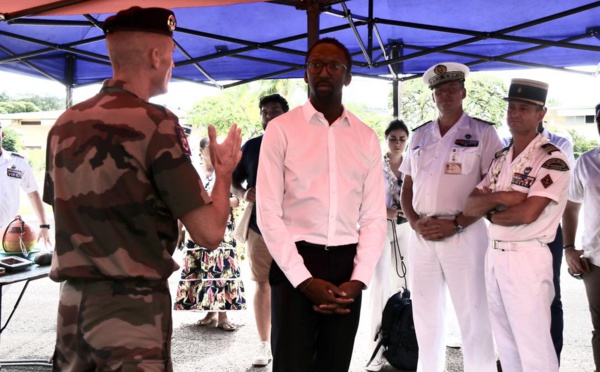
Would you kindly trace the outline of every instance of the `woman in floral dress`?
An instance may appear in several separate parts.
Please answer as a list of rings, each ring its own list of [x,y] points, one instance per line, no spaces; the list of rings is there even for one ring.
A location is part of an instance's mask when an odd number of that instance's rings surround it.
[[[230,203],[232,208],[223,241],[217,249],[210,251],[197,245],[189,239],[184,250],[184,256],[181,273],[181,279],[178,285],[174,308],[176,310],[208,311],[205,317],[195,324],[201,326],[214,325],[226,331],[233,331],[237,327],[228,320],[226,311],[246,309],[246,303],[243,283],[240,277],[240,271],[236,248],[236,241],[231,237],[234,227],[233,208],[237,207],[239,200],[231,196]],[[211,191],[215,181],[214,168],[210,159],[209,140],[207,136],[200,141],[200,156],[203,161],[198,170],[207,192]]]

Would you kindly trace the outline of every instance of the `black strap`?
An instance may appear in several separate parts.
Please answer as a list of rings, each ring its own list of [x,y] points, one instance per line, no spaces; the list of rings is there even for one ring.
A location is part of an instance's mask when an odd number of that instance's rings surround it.
[[[395,221],[391,220],[388,220],[391,225],[392,229],[392,239],[390,243],[393,249],[394,256],[396,264],[396,274],[402,279],[404,279],[404,290],[406,290],[408,286],[407,285],[407,277],[406,266],[403,260],[404,258],[401,253],[401,249],[400,248],[398,239],[397,234]],[[398,266],[398,257],[400,260],[400,269],[403,274],[400,274]]]
[[[366,367],[368,367],[372,361],[373,361],[377,354],[377,353],[382,346],[382,340],[381,338],[377,345],[374,351],[369,360],[365,366]]]

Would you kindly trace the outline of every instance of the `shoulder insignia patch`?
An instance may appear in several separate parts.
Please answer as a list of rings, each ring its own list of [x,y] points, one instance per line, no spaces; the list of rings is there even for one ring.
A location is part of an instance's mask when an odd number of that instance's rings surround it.
[[[480,118],[473,117],[474,120],[482,122],[489,125],[495,126],[496,124],[492,122],[480,119]]]
[[[21,155],[16,153],[11,153],[11,155],[19,158],[23,158],[25,157]]]
[[[508,147],[506,147],[496,153],[495,156],[496,159],[507,153],[510,147],[509,145]]]
[[[554,152],[560,152],[560,149],[553,144],[551,143],[547,143],[543,145],[540,147],[547,152],[549,156],[550,155]]]
[[[426,125],[432,122],[432,120],[429,121],[420,125],[415,128],[412,129],[413,132]]]
[[[552,158],[547,160],[542,164],[542,168],[544,168],[552,170],[563,171],[567,171],[569,170],[569,166],[561,159],[556,158]]]
[[[177,138],[181,146],[182,150],[182,152],[188,156],[192,156],[191,149],[187,140],[186,135],[184,130],[180,125],[176,125],[175,128]]]
[[[553,181],[550,175],[548,173],[546,176],[541,179],[541,182],[545,189],[546,188],[547,188],[553,184]]]

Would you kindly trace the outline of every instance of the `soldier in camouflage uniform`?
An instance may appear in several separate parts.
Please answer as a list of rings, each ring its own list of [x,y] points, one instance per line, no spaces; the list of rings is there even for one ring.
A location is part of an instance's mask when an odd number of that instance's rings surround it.
[[[54,281],[64,281],[58,312],[57,339],[54,360],[54,371],[172,371],[170,348],[172,327],[171,302],[167,279],[179,267],[172,258],[178,234],[177,219],[181,220],[193,239],[209,249],[217,248],[222,239],[229,213],[229,190],[232,172],[240,157],[241,133],[234,124],[223,144],[217,144],[215,127],[209,127],[211,154],[218,177],[209,198],[189,157],[189,146],[176,116],[165,108],[148,103],[149,97],[166,92],[172,69],[174,14],[166,9],[133,7],[107,19],[104,28],[114,74],[113,79],[106,81],[98,95],[67,110],[52,128],[48,137],[44,201],[53,206],[56,228],[56,243],[50,276]]]

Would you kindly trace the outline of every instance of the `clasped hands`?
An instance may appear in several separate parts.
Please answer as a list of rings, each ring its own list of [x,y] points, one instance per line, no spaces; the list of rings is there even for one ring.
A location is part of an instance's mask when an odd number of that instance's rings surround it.
[[[453,221],[449,219],[442,219],[434,217],[424,217],[417,220],[415,227],[416,233],[420,234],[425,240],[434,241],[440,241],[453,235],[456,233]]]
[[[341,315],[350,313],[350,309],[347,308],[361,292],[364,286],[360,281],[354,280],[342,283],[339,287],[327,281],[316,278],[309,278],[300,284],[298,287],[301,291],[313,304],[313,311],[323,314],[337,314]]]

